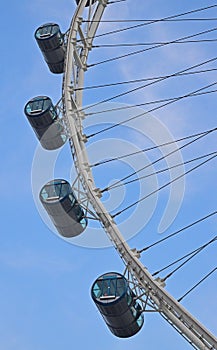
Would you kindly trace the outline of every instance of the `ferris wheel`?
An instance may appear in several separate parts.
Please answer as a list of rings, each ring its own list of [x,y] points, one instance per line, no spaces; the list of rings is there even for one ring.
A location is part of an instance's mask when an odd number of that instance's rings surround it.
[[[93,217],[101,226],[124,263],[125,270],[123,274],[111,271],[98,277],[94,283],[91,290],[92,298],[112,333],[121,338],[130,337],[139,332],[143,325],[145,312],[157,312],[183,336],[196,349],[211,350],[217,350],[217,339],[174,298],[165,288],[165,280],[152,275],[140,260],[141,251],[130,247],[121,233],[115,218],[106,208],[101,199],[103,191],[96,186],[91,165],[86,147],[88,139],[84,133],[83,122],[85,118],[85,109],[83,105],[84,77],[89,67],[87,63],[88,56],[93,47],[93,42],[106,7],[111,4],[115,5],[119,1],[99,0],[76,0],[77,6],[68,31],[63,36],[57,23],[48,23],[39,27],[35,33],[36,40],[52,73],[63,74],[62,97],[56,107],[48,96],[38,96],[28,101],[25,107],[25,113],[43,148],[47,150],[54,150],[60,148],[69,140],[71,152],[77,175],[73,185],[63,179],[52,179],[42,187],[40,194],[40,200],[60,235],[66,238],[78,237],[88,227],[88,217]],[[186,73],[182,71],[179,75]],[[128,119],[133,120],[134,116]],[[119,125],[125,122],[121,121]]]

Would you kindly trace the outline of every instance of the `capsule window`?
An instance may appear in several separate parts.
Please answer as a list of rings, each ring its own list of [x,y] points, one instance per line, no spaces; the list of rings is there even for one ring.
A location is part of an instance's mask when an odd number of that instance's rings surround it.
[[[132,295],[128,290],[127,295],[127,304],[130,305],[131,305],[133,298],[132,299]]]
[[[41,195],[44,200],[46,200],[48,198],[48,194],[45,188],[41,191]]]
[[[87,219],[86,218],[82,218],[79,222],[84,229],[86,228],[87,224]]]
[[[81,219],[84,215],[83,209],[82,208],[78,203],[77,201],[74,205],[70,205],[73,207],[73,211],[76,216],[78,221],[80,222]]]
[[[75,203],[75,199],[73,195],[71,194],[68,195],[68,196],[71,202],[71,206],[73,207]],[[62,193],[64,193],[65,190],[65,197],[67,194],[67,190],[68,189],[64,188]]]
[[[137,302],[135,302],[133,306],[130,307],[132,313],[134,317],[135,318],[139,317],[137,316],[140,315],[141,311],[141,307],[139,303]]]
[[[105,298],[111,297],[113,295],[115,298],[115,288],[114,283],[111,287],[111,280],[106,279],[102,279],[101,281],[100,279],[94,287],[94,293],[96,296],[97,297],[102,299]]]
[[[100,284],[101,284],[101,292],[100,299],[102,299],[115,298],[116,296],[115,290],[116,291],[115,281],[109,280],[102,280]]]
[[[137,315],[137,311],[134,306],[131,306],[131,310],[134,317],[135,319]]]
[[[93,292],[96,298],[99,298],[101,295],[101,289],[98,282],[96,283],[95,284],[93,288]]]
[[[63,42],[63,36],[60,32],[57,34],[58,40],[59,38],[59,43],[62,44]]]
[[[52,25],[47,25],[49,26],[44,26],[39,28],[37,32],[37,36],[40,38],[43,38],[48,37],[53,34],[53,32],[54,26]]]
[[[125,286],[125,281],[121,278],[117,278],[116,281],[117,285],[116,286],[116,296],[121,296],[123,293],[126,287]]]
[[[38,99],[36,99],[29,102],[26,108],[27,113],[32,114],[36,114],[41,112],[49,108],[50,104],[50,100],[47,98],[44,99],[42,98]]]
[[[45,186],[41,193],[43,199],[46,200],[52,200],[56,198],[56,199],[63,198],[69,193],[69,184],[63,183],[58,183],[46,186]],[[74,202],[75,200],[73,196],[71,195],[69,195],[70,199]]]
[[[57,118],[57,114],[53,106],[51,106],[50,109],[50,111],[52,115],[52,119],[55,120]]]
[[[105,299],[116,298],[122,296],[126,288],[125,282],[126,281],[121,278],[117,278],[117,276],[113,277],[111,274],[110,276],[106,276],[106,278],[103,278],[97,281],[97,282],[93,288],[93,292],[96,298]]]
[[[108,280],[106,281],[105,279],[103,286],[103,295],[105,296],[116,297],[116,281],[118,280],[115,280],[111,279],[113,280]]]
[[[43,100],[37,100],[30,102],[27,107],[27,112],[32,114],[42,112],[43,108]]]
[[[56,198],[57,199],[59,199],[59,194],[57,193],[58,187],[57,187],[58,185],[54,186],[46,186],[43,190],[41,194],[44,200],[52,200]]]
[[[141,327],[144,321],[143,315],[141,314],[136,321],[139,327]]]

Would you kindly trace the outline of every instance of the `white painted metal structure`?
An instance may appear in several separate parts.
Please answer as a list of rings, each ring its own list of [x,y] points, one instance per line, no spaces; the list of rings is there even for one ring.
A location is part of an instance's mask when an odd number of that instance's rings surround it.
[[[82,90],[75,90],[75,88],[83,87],[84,76],[88,54],[91,49],[92,42],[102,15],[109,0],[98,0],[91,6],[85,8],[86,0],[80,0],[73,17],[67,39],[67,49],[65,63],[65,71],[63,81],[63,113],[70,137],[70,144],[79,180],[86,194],[88,200],[94,209],[96,215],[114,246],[125,263],[127,269],[137,282],[143,293],[143,297],[147,298],[152,306],[157,311],[181,334],[191,343],[194,348],[202,350],[217,350],[217,339],[201,324],[178,302],[165,290],[160,280],[155,280],[139,260],[139,254],[128,246],[114,221],[100,200],[100,190],[96,188],[88,160],[87,153],[85,149],[85,137],[82,132]],[[82,28],[82,16],[86,16],[87,26],[85,34]]]

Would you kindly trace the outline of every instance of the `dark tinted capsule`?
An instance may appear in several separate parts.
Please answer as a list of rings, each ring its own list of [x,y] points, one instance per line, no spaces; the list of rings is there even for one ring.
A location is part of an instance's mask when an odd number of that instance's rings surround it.
[[[69,183],[62,179],[56,179],[49,182],[41,189],[40,194],[40,200],[51,219],[53,223],[56,227],[60,235],[67,237],[73,237],[78,235],[82,233],[85,229],[87,225],[87,220],[85,216],[84,212],[82,208],[79,204],[75,196]]]
[[[99,277],[94,283],[91,290],[91,294],[92,298],[95,303],[108,327],[112,333],[116,336],[121,338],[125,338],[130,337],[136,334],[141,328],[143,324],[144,319],[141,306],[136,299],[135,295],[129,286],[128,282],[123,275],[113,272],[109,272]]]
[[[35,32],[35,38],[49,68],[52,73],[63,73],[64,69],[64,65],[65,49],[63,36],[58,25],[54,23],[48,23],[39,27]]]
[[[57,114],[56,110],[50,98],[46,96],[39,96],[30,100],[25,106],[24,110],[25,114],[42,146],[44,148],[48,150],[53,150],[58,148],[62,146],[66,142],[67,138],[64,126],[62,122],[59,118]]]

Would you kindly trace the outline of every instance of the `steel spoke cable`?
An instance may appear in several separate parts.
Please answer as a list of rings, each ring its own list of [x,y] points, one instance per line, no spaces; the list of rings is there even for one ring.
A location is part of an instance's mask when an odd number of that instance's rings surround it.
[[[213,86],[217,84],[217,82],[215,82],[199,89],[193,91],[179,98],[177,98],[171,101],[164,103],[161,105],[153,108],[127,119],[122,122],[115,124],[112,125],[94,133],[87,136],[87,138],[89,138],[110,130],[114,128],[125,124],[128,122],[144,116],[162,108],[179,101],[194,94]]]
[[[149,42],[129,43],[108,44],[102,44],[92,45],[92,48],[108,48],[125,47],[129,47],[142,46],[161,45],[166,45],[171,43],[169,42],[165,42]],[[205,42],[209,43],[216,42],[217,40],[217,39],[200,39],[196,40],[189,40],[179,41],[174,44],[178,44],[195,43],[201,43]]]
[[[112,1],[108,1],[108,4],[113,4],[121,2],[125,2],[128,0],[114,0]]]
[[[217,88],[213,90],[203,92],[193,93],[189,95],[183,95],[171,98],[167,98],[143,103],[135,104],[124,106],[107,109],[98,111],[98,112],[89,113],[85,114],[86,117],[89,116],[107,113],[116,111],[120,111],[137,107],[142,107],[147,106],[153,104],[158,104],[164,102],[169,102],[167,101],[175,102],[180,99],[182,99],[190,97],[195,97],[209,94],[217,92]]]
[[[210,276],[217,270],[217,267],[216,267],[212,270],[206,275],[197,283],[190,289],[181,297],[178,299],[177,300],[179,303],[184,298],[197,287]]]
[[[168,265],[153,273],[152,276],[155,276],[164,271],[172,266],[189,257],[191,257],[191,258],[201,251],[211,244],[215,242],[217,240],[217,236],[215,236],[215,237],[206,243],[190,252],[178,259],[169,264]],[[190,260],[188,260],[183,263],[185,263]],[[166,280],[164,279],[163,279],[164,281]]]
[[[123,159],[127,157],[133,156],[138,154],[160,148],[160,147],[165,146],[185,140],[191,138],[206,134],[217,130],[217,128],[213,128],[202,132],[190,135],[171,141],[158,145],[147,148],[127,154],[116,157],[109,159],[104,160],[90,165],[90,167],[94,167],[105,164],[106,163]]]
[[[181,268],[188,262],[192,259],[204,249],[210,244],[216,241],[217,240],[217,236],[214,237],[214,238],[202,246],[200,247],[189,257],[181,264],[177,267],[171,272],[162,279],[164,282],[170,277],[177,271]]]
[[[147,175],[141,176],[135,179],[124,182],[121,183],[116,185],[111,188],[112,190],[119,187],[131,184],[146,178],[157,175],[175,168],[188,164],[193,162],[216,154],[217,156],[217,151],[215,151],[208,154],[200,156],[197,157],[181,163],[175,165],[170,167],[159,170],[155,172],[151,173]]]
[[[163,185],[157,189],[153,191],[147,195],[134,202],[123,209],[119,211],[113,215],[111,215],[113,219],[119,215],[128,210],[134,206],[148,198],[154,194],[165,188],[181,178],[186,175],[197,169],[203,165],[214,159],[217,155],[213,155],[213,156],[206,160],[189,170]]]
[[[146,251],[151,248],[171,238],[188,229],[199,223],[203,222],[203,221],[208,219],[213,216],[217,214],[217,210],[216,210],[205,216],[197,220],[192,223],[188,224],[189,225],[182,227],[184,228],[178,229],[178,230],[155,242],[137,251],[140,253],[140,254],[145,251]]]
[[[213,131],[208,131],[208,132],[201,135],[200,135],[193,140],[190,141],[183,145],[179,148],[177,148],[174,150],[162,156],[151,163],[146,165],[138,170],[131,173],[122,178],[111,185],[101,190],[101,193],[110,190],[115,186],[118,184],[120,184],[124,181],[135,175],[136,175],[141,171],[146,169],[161,161],[161,160],[165,160],[165,158],[166,158],[186,147],[192,144],[197,141],[210,134]]]
[[[94,85],[82,87],[75,88],[74,91],[80,91],[92,89],[97,89],[101,88],[117,86],[119,85],[132,84],[147,81],[151,81],[169,77],[172,75],[165,75],[163,76],[151,77],[147,78],[137,79],[125,81],[103,84]],[[177,74],[177,77],[204,73],[216,71],[217,69],[217,68],[209,68],[211,69],[198,70],[196,71],[183,73]]]
[[[183,16],[190,14],[199,12],[210,9],[216,7],[217,7],[216,3],[215,5],[213,5],[185,12],[179,14],[173,15],[158,19],[154,20],[152,20],[149,22],[143,23],[128,27],[114,30],[104,33],[95,35],[94,37],[87,37],[87,39],[93,39],[98,37],[107,36],[107,35],[119,33],[124,31],[128,31],[128,30],[140,28],[144,26],[153,24],[165,21],[165,20],[177,18]],[[82,40],[78,40],[78,42],[80,41]]]
[[[113,20],[99,20],[101,21],[95,20],[91,20],[93,21],[87,20],[82,20],[83,23],[90,23],[88,22],[97,23],[122,23],[141,22],[148,22],[157,21],[160,19],[115,19]],[[216,21],[217,19],[216,17],[211,17],[207,18],[193,18],[175,19],[164,19],[164,22],[176,22],[195,21]]]
[[[217,27],[216,27],[198,33],[182,37],[168,42],[151,46],[151,47],[135,51],[129,53],[114,57],[104,60],[95,63],[89,64],[87,66],[88,68],[107,63],[115,61],[121,59],[125,58],[142,53],[158,48],[167,46],[171,44],[175,44],[186,39],[189,39],[198,36],[210,33],[217,30]]]
[[[217,60],[217,57],[215,57],[197,64],[181,70],[167,76],[160,77],[160,78],[154,81],[152,81],[148,83],[130,90],[128,90],[124,92],[105,99],[95,103],[91,105],[81,109],[81,111],[85,111],[84,112],[89,109],[104,103],[109,102],[117,98],[125,96],[128,94],[132,93],[147,87],[166,80],[170,78],[176,77],[181,74],[187,72],[191,70],[202,66],[206,64],[208,64]]]

